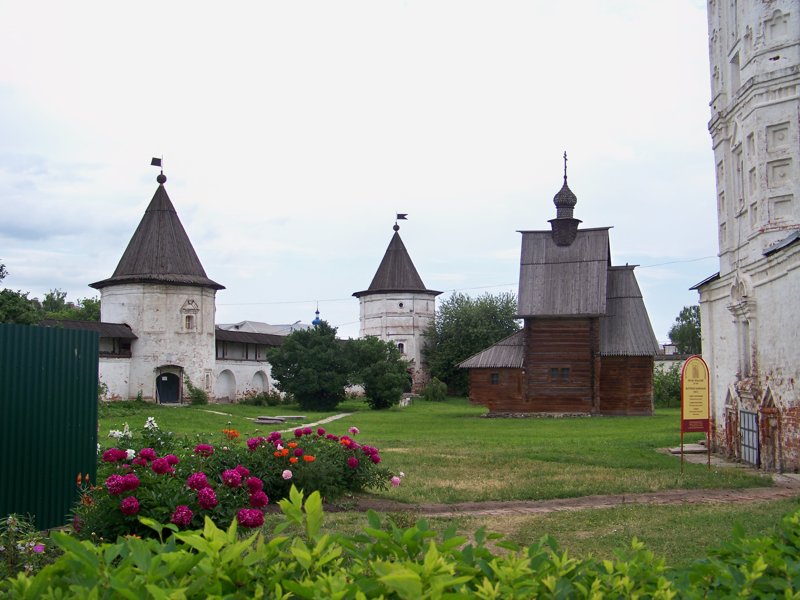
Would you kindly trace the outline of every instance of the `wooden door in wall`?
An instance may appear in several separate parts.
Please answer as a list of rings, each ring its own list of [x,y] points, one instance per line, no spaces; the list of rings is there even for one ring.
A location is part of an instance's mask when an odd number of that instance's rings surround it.
[[[157,395],[159,402],[163,404],[168,403],[178,403],[180,400],[180,379],[175,373],[162,373],[157,375],[156,382]]]

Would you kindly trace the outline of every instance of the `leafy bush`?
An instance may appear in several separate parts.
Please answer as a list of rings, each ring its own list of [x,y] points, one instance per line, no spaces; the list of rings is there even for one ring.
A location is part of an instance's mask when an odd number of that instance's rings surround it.
[[[195,387],[187,377],[185,380],[185,384],[189,393],[189,396],[191,405],[206,405],[209,401],[208,393],[201,388]]]
[[[256,392],[254,391],[246,393],[240,401],[241,404],[256,406],[264,406],[275,407],[288,402],[289,399],[284,397],[278,390],[271,390],[264,392]]]
[[[79,537],[112,540],[123,534],[147,535],[150,531],[137,520],[142,516],[162,522],[172,522],[188,528],[201,526],[205,515],[222,525],[230,523],[243,508],[261,513],[269,501],[285,497],[294,483],[309,491],[318,491],[328,499],[334,499],[345,493],[385,488],[390,482],[390,473],[380,465],[381,458],[377,448],[357,443],[351,436],[330,436],[322,427],[297,429],[291,438],[284,440],[278,431],[266,437],[254,437],[241,444],[239,431],[225,428],[219,444],[186,444],[161,431],[151,416],[140,435],[151,444],[136,451],[132,449],[110,448],[102,453],[98,469],[98,485],[86,487],[75,509],[74,527]],[[350,434],[355,437],[359,430],[351,427]],[[399,477],[391,480],[394,485],[399,484]]]
[[[11,514],[0,520],[0,579],[13,576],[19,572],[23,572],[27,574],[35,573],[59,554],[51,540],[38,532],[35,527],[33,518],[27,518],[17,514]]]
[[[653,393],[654,397],[654,406],[658,408],[667,408],[680,406],[681,394],[681,364],[676,362],[666,369],[656,367],[654,371]]]
[[[424,399],[428,401],[445,401],[447,394],[447,385],[434,376],[431,381],[426,385],[421,394]]]
[[[141,598],[295,598],[477,598],[481,599],[532,598],[755,598],[796,597],[800,584],[800,512],[785,518],[781,532],[771,537],[737,540],[679,574],[671,570],[634,538],[629,549],[617,552],[616,560],[576,559],[561,551],[549,536],[525,548],[501,540],[502,536],[478,530],[470,540],[456,535],[452,528],[438,535],[424,520],[404,529],[370,511],[367,526],[357,535],[322,534],[323,514],[321,496],[315,492],[305,498],[293,486],[288,498],[280,501],[282,516],[269,535],[262,529],[242,539],[236,520],[223,532],[206,516],[202,531],[181,531],[173,524],[162,525],[148,518],[140,521],[160,538],[142,539],[128,536],[111,543],[80,542],[65,533],[53,533],[54,541],[66,552],[53,565],[35,575],[22,574],[0,583],[0,593],[9,599],[47,597],[69,598],[110,597]],[[174,532],[165,542],[161,537],[164,530]]]
[[[410,377],[407,371],[408,364],[403,358],[396,345],[373,336],[362,339],[348,341],[347,349],[352,371],[351,384],[358,384],[363,386],[365,394],[365,400],[371,409],[385,409],[397,404],[410,382]]]

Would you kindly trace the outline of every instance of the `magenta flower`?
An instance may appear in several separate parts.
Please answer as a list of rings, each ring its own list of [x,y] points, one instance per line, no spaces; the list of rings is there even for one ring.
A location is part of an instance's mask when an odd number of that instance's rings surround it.
[[[237,516],[237,520],[242,527],[251,528],[255,528],[263,526],[264,522],[263,514],[260,510],[243,508],[238,511]]]
[[[332,434],[327,434],[325,438],[333,441],[339,441],[339,437]]]
[[[123,483],[124,491],[132,491],[138,488],[141,483],[139,479],[134,473],[129,473],[123,476]]]
[[[171,522],[181,527],[188,527],[190,524],[193,516],[193,512],[189,508],[187,505],[178,505],[173,513],[171,517]]]
[[[152,471],[160,475],[174,472],[174,469],[170,465],[168,461],[164,458],[158,458],[153,461],[151,467]]]
[[[317,434],[318,436],[322,436],[325,435],[326,431],[324,428],[321,427],[317,429]]]
[[[246,484],[251,494],[263,489],[263,481],[256,477],[251,477],[247,479]]]
[[[123,476],[116,474],[112,474],[105,480],[105,484],[107,488],[110,495],[115,496],[121,494],[125,489],[125,481]]]
[[[294,436],[298,438],[303,436],[303,429],[299,428],[298,428],[294,430]]]
[[[309,427],[305,427],[302,431],[304,435],[311,435],[313,432],[313,430]]]
[[[127,459],[127,452],[124,450],[116,448],[112,448],[105,451],[102,456],[102,460],[105,462],[118,462]]]
[[[148,465],[148,461],[144,458],[140,457],[136,457],[138,458],[133,459],[132,464],[134,464],[138,466],[146,466]]]
[[[347,462],[348,466],[352,469],[355,469],[359,466],[359,462],[357,458],[353,456],[352,456],[348,458]]]
[[[293,451],[294,456],[299,457],[303,455],[304,453],[303,449],[298,447]]]
[[[37,544],[33,546],[33,550],[34,552],[39,554],[44,553],[46,547],[42,544]]]
[[[267,505],[269,500],[267,494],[260,490],[250,494],[249,502],[251,507],[255,508],[259,508],[263,507]]]
[[[194,449],[194,453],[206,457],[211,456],[214,452],[213,446],[206,444],[197,444]]]
[[[360,433],[360,431],[357,427],[353,426],[349,428],[348,431],[351,435],[356,435]]]
[[[209,486],[205,473],[201,472],[197,472],[190,475],[187,479],[186,485],[191,489],[200,490]]]
[[[139,512],[140,506],[138,501],[134,496],[130,496],[123,499],[120,505],[120,509],[123,514],[130,516],[135,515]]]
[[[152,461],[157,458],[157,454],[153,448],[143,448],[139,453],[139,457],[146,459],[148,461]]]
[[[205,487],[198,491],[198,502],[201,508],[205,510],[209,510],[217,506],[218,502],[216,495],[213,489],[209,487]]]
[[[241,465],[236,465],[235,469],[240,475],[243,479],[249,477],[250,473],[250,471],[245,467]]]
[[[393,476],[390,481],[392,486],[397,487],[400,485],[401,481],[400,477],[396,476]]]
[[[276,440],[280,440],[282,436],[281,432],[277,431],[273,431],[267,436],[266,440],[268,443],[272,443],[276,441]]]
[[[173,454],[169,454],[164,457],[164,458],[168,463],[171,466],[177,465],[180,462],[177,456]]]
[[[266,439],[260,436],[259,437],[249,438],[246,443],[249,450],[254,451]]]
[[[234,469],[229,469],[222,472],[222,481],[227,487],[236,488],[240,487],[242,482],[242,476]]]
[[[282,472],[282,476],[284,480],[291,480],[293,475],[291,470],[286,469]]]
[[[381,462],[381,459],[379,455],[377,454],[373,454],[369,456],[372,463],[377,464]]]

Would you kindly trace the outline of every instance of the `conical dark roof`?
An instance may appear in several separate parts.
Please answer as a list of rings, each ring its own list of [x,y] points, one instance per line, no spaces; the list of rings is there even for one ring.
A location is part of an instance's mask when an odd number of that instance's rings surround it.
[[[218,290],[225,287],[208,278],[171,202],[163,184],[167,179],[161,174],[158,179],[159,185],[138,227],[134,233],[114,273],[110,278],[90,284],[92,288],[101,289],[112,285],[128,283],[154,283],[186,285],[212,288]]]
[[[356,297],[374,293],[399,292],[422,292],[437,295],[441,292],[426,289],[424,284],[415,267],[396,229],[375,275],[368,289],[352,294]]]

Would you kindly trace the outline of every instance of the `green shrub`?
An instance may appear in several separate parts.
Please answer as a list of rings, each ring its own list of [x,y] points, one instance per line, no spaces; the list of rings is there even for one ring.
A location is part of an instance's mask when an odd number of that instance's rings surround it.
[[[51,540],[37,531],[34,525],[34,519],[11,513],[0,521],[0,579],[13,576],[20,572],[31,574],[40,570],[43,566],[52,561],[60,554]]]
[[[201,388],[195,387],[187,377],[184,381],[188,391],[191,405],[206,405],[209,401],[208,393]]]
[[[447,396],[447,385],[435,377],[423,388],[421,395],[426,401],[444,401]]]
[[[654,401],[654,406],[658,408],[664,408],[679,407],[681,399],[681,363],[676,362],[665,369],[656,367],[654,371],[653,391]]]
[[[140,521],[160,538],[122,537],[112,543],[95,544],[58,532],[52,538],[65,553],[51,566],[34,575],[25,574],[0,582],[0,594],[7,598],[215,598],[468,598],[491,599],[532,598],[796,598],[800,580],[800,512],[785,518],[781,531],[773,537],[739,539],[678,574],[636,540],[612,560],[570,558],[548,536],[526,548],[502,540],[500,535],[479,530],[469,539],[456,535],[453,528],[438,534],[423,519],[404,529],[370,511],[367,525],[356,535],[322,534],[322,498],[316,491],[306,498],[294,487],[280,505],[282,516],[270,531],[260,528],[243,536],[236,520],[223,532],[207,516],[201,530],[179,532],[174,524],[163,525],[149,518]],[[164,531],[173,534],[164,541]]]
[[[241,404],[256,406],[264,406],[275,407],[284,403],[286,398],[278,391],[273,389],[265,392],[247,392],[240,401]]]

